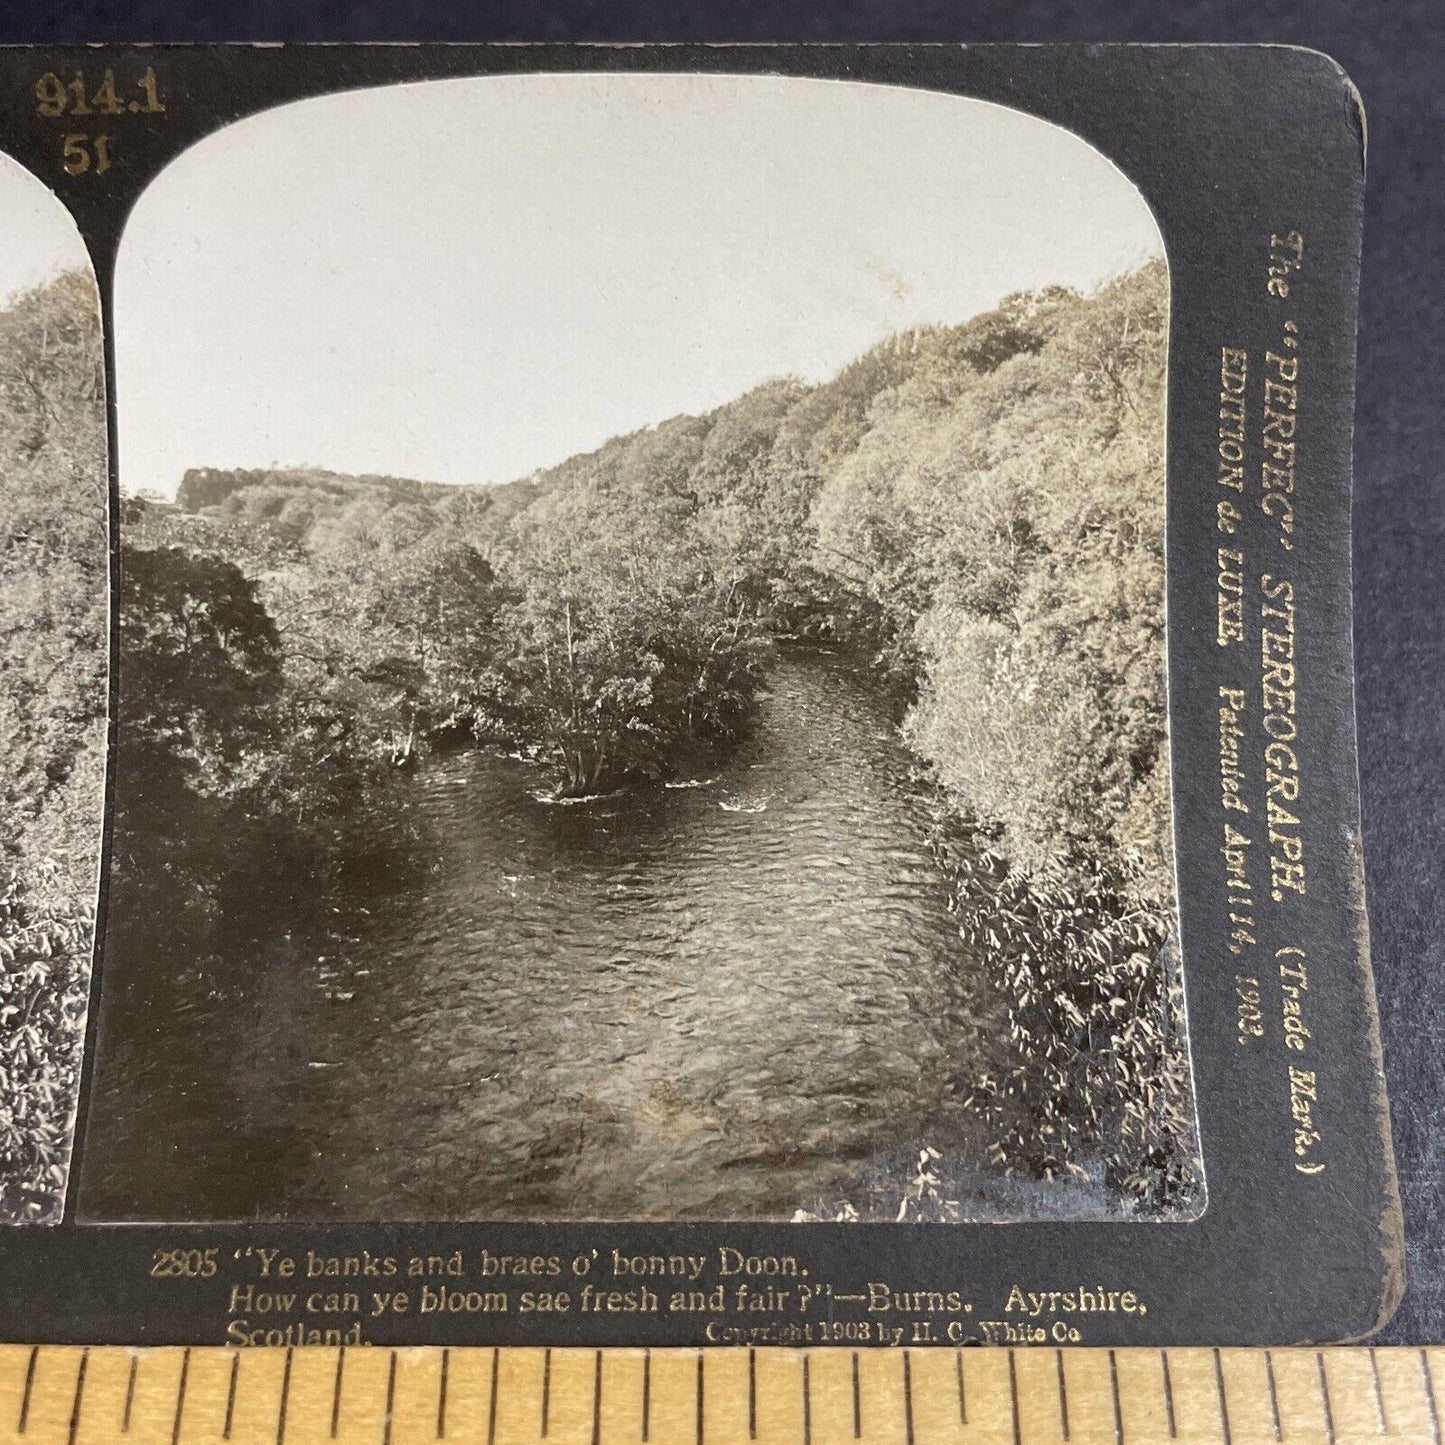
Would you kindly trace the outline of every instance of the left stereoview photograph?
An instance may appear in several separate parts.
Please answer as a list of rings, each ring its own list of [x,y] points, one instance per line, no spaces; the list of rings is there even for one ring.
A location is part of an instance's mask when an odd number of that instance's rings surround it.
[[[90,260],[71,215],[46,186],[7,157],[0,156],[0,599],[0,1223],[55,1223],[62,1211],[74,1132],[97,902],[106,750],[108,568],[107,443],[99,302]]]

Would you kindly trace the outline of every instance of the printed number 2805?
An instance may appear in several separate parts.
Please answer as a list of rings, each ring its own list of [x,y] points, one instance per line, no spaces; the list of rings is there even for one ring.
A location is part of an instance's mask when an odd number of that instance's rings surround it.
[[[160,1249],[155,1251],[149,1273],[152,1278],[209,1278],[217,1273],[217,1248],[200,1249]]]

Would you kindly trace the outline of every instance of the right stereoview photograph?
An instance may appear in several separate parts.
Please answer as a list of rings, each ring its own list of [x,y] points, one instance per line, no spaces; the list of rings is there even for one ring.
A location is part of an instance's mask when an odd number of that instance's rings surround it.
[[[1153,217],[1135,187],[1101,154],[1064,129],[995,104],[879,85],[766,77],[592,74],[423,82],[290,103],[225,128],[180,155],[139,199],[121,242],[114,289],[121,547],[114,808],[99,1028],[78,1202],[85,1221],[724,1220],[923,1222],[1192,1219],[1204,1208],[1175,903],[1165,655],[1165,393],[1170,274]]]

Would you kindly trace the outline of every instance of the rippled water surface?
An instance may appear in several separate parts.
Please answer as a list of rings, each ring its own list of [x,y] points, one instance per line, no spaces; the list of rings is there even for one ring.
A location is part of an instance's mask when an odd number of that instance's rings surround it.
[[[919,1143],[963,1143],[970,1127],[947,1087],[982,1064],[991,1011],[948,908],[948,888],[926,845],[926,809],[887,709],[844,657],[798,650],[777,660],[754,734],[724,763],[692,778],[565,806],[546,801],[543,769],[488,749],[441,752],[385,785],[346,825],[366,858],[306,920],[276,919],[276,934],[242,963],[244,980],[218,988],[176,986],[176,1020],[107,1042],[85,1175],[86,1212],[109,1217],[789,1217],[795,1209],[858,1198],[863,1181]]]

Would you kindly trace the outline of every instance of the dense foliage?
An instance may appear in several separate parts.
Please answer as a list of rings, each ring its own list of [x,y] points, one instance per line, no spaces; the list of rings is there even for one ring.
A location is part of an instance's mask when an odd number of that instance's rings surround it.
[[[58,1213],[65,1181],[92,946],[105,756],[107,576],[106,448],[99,324],[94,284],[89,274],[71,273],[13,299],[0,313],[0,1091],[0,1221],[42,1221]]]
[[[964,324],[892,336],[821,386],[772,380],[706,416],[673,418],[502,488],[449,488],[308,470],[187,473],[176,504],[131,503],[123,590],[120,838],[161,830],[199,800],[240,820],[323,820],[367,769],[408,763],[440,733],[462,731],[525,749],[551,763],[559,792],[586,795],[638,775],[661,776],[743,732],[778,638],[828,638],[864,651],[898,699],[900,726],[937,801],[937,854],[956,887],[962,935],[1007,1004],[1009,1057],[989,1077],[960,1081],[992,1128],[1000,1163],[1034,1176],[1102,1170],[1113,1193],[1152,1209],[1186,1204],[1197,1184],[1179,991],[1167,944],[1173,907],[1163,676],[1163,394],[1168,278],[1156,261],[1086,297],[1059,288],[1013,298]],[[118,847],[122,891],[147,871]]]

